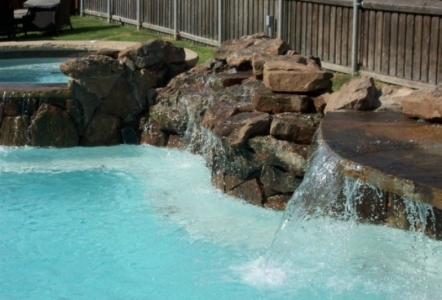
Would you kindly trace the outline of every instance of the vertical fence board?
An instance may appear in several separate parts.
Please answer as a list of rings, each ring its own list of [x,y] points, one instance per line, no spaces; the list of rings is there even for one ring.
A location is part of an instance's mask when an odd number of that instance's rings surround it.
[[[328,30],[330,27],[330,6],[328,5],[324,5],[324,25],[323,50],[323,54],[322,59],[327,62],[330,61],[330,31]]]
[[[429,63],[428,82],[432,84],[436,84],[437,82],[437,67],[441,62],[440,60],[438,61],[438,56],[437,49],[438,51],[439,33],[440,29],[438,25],[439,25],[439,18],[437,17],[432,17],[431,20],[431,33],[429,46],[430,48],[429,59]],[[439,59],[442,59],[441,56]]]
[[[322,5],[318,5],[318,29],[317,48],[318,46],[317,52],[317,56],[321,58],[322,60],[323,54],[323,42],[324,36],[323,38],[324,28],[324,6]]]
[[[429,63],[430,53],[429,54],[430,48],[430,36],[432,28],[431,27],[431,17],[429,16],[424,16],[423,19],[422,45],[421,60],[421,73],[420,80],[424,82],[428,82]]]
[[[399,31],[398,24],[398,13],[392,13],[391,16],[391,23],[389,31],[390,39],[390,51],[388,60],[389,64],[389,75],[396,76],[397,72],[397,67],[398,45],[398,35]]]
[[[349,59],[349,53],[351,53],[351,49],[349,52],[349,48],[351,48],[351,39],[349,43],[349,37],[351,37],[351,33],[349,30],[351,22],[351,20],[349,17],[349,9],[345,7],[342,10],[342,39],[341,44],[342,42],[341,51],[341,63],[344,67],[349,65],[348,57]]]
[[[302,21],[300,29],[301,31],[301,39],[300,44],[301,52],[304,56],[306,53],[306,47],[307,23],[307,3],[303,2],[301,2],[302,7],[301,20]]]
[[[341,65],[341,61],[342,47],[341,49],[343,36],[345,34],[343,31],[343,16],[342,12],[343,12],[341,7],[337,7],[336,12],[336,38],[335,47],[336,47],[334,63],[340,65]]]
[[[330,12],[330,23],[329,27],[330,31],[330,39],[329,58],[329,62],[333,63],[337,62],[336,61],[335,55],[336,51],[336,7],[332,6]]]
[[[437,58],[438,56],[438,60],[437,65],[438,66],[437,73],[437,79],[436,84],[442,84],[442,43],[442,18],[439,18],[439,47],[437,47],[438,51]]]
[[[421,77],[421,70],[422,48],[422,32],[423,20],[422,16],[417,15],[415,16],[414,17],[414,26],[415,30],[414,35],[413,61],[413,65],[412,80],[419,81]]]
[[[396,76],[404,78],[405,76],[405,60],[406,38],[406,30],[407,18],[406,14],[402,13],[399,14],[398,28],[400,28],[400,30],[398,30],[397,55],[397,67]]]
[[[405,64],[404,77],[411,80],[412,79],[413,67],[413,49],[414,41],[413,37],[414,33],[414,16],[410,14],[407,14],[406,23],[406,33],[405,54]]]
[[[381,73],[382,55],[382,50],[383,40],[382,36],[383,32],[383,12],[376,12],[376,33],[375,42],[374,61],[374,68],[375,72],[380,73]]]
[[[391,14],[388,12],[384,12],[383,14],[382,29],[382,42],[381,67],[380,69],[382,74],[388,75],[389,73],[389,68],[390,46],[390,28],[389,30],[391,19]]]

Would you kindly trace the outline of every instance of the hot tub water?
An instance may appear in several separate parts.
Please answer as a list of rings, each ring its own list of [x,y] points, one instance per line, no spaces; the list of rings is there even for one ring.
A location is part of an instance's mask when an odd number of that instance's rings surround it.
[[[4,59],[0,59],[0,82],[3,83],[64,83],[68,82],[69,77],[66,76],[61,72],[59,67],[61,63],[69,59],[69,58],[56,57],[54,58],[24,58]]]

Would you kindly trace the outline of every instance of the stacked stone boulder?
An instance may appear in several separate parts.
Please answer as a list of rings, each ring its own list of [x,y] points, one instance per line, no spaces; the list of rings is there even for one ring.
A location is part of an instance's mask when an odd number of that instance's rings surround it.
[[[155,89],[166,85],[170,79],[180,73],[191,68],[185,61],[186,57],[184,49],[160,40],[153,40],[122,50],[102,49],[93,54],[88,55],[62,63],[60,68],[63,73],[71,77],[68,87],[29,93],[4,93],[3,101],[0,102],[0,145],[21,146],[25,145],[64,147],[78,146],[105,146],[123,143],[131,143],[135,144],[139,142],[138,129],[139,118],[147,111],[154,101]]]
[[[279,209],[283,209],[286,203],[302,180],[313,136],[321,119],[323,106],[316,104],[323,94],[330,92],[332,74],[321,69],[318,59],[311,57],[303,57],[295,53],[286,43],[279,39],[272,39],[262,34],[258,34],[224,42],[216,51],[214,60],[210,61],[176,77],[164,89],[158,89],[155,103],[144,117],[140,125],[142,142],[159,146],[188,146],[192,150],[205,156],[212,171],[212,183],[227,194],[241,198],[251,203]]]

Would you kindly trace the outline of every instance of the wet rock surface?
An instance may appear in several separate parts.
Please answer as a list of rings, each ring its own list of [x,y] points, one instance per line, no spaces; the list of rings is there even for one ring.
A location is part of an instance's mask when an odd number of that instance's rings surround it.
[[[433,238],[442,239],[442,228],[438,225],[442,220],[442,174],[439,169],[442,164],[442,126],[421,122],[416,122],[397,112],[362,112],[356,113],[346,112],[328,113],[321,123],[318,140],[335,153],[338,158],[338,171],[341,177],[359,182],[356,190],[352,191],[352,197],[356,198],[354,209],[360,221],[386,225],[403,229],[421,231]],[[425,212],[416,219],[416,212],[422,208]],[[342,193],[347,193],[344,186]],[[344,207],[336,207],[338,211]],[[412,227],[409,220],[413,220]]]

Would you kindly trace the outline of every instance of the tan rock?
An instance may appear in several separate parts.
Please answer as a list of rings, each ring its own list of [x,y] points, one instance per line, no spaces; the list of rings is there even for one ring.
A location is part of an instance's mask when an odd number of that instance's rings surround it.
[[[310,146],[304,145],[298,145],[291,142],[278,140],[271,136],[257,136],[249,140],[249,144],[257,156],[267,165],[278,166],[296,176],[302,176],[304,175],[307,162],[307,158]]]
[[[15,117],[4,117],[1,123],[0,132],[0,144],[8,146],[23,146],[28,145],[29,141],[28,133],[29,119],[27,116],[19,116]]]
[[[316,114],[299,114],[285,113],[283,114],[274,115],[270,129],[270,134],[275,137],[281,140],[285,140],[293,142],[299,144],[311,144],[314,135],[319,125],[321,118]]]
[[[126,79],[121,77],[114,85],[107,96],[103,100],[101,105],[101,109],[108,113],[118,117],[124,119],[128,116],[134,113],[141,109],[137,105],[137,103],[133,94],[130,86]]]
[[[261,53],[271,55],[278,55],[285,54],[290,48],[290,46],[280,39],[272,39],[262,33],[252,35],[242,37],[238,39],[229,40],[223,43],[215,52],[214,56],[216,60],[226,60],[227,64],[232,67],[238,67],[246,65],[251,67],[253,53]]]
[[[66,111],[54,106],[46,104],[42,104],[39,108],[30,125],[30,145],[42,147],[70,147],[77,146],[79,141],[79,135],[75,126],[70,117],[69,113]]]
[[[266,87],[271,90],[277,92],[282,92],[303,93],[329,89],[331,86],[331,80],[333,73],[322,71],[312,67],[297,63],[288,63],[282,60],[265,62],[264,69],[263,81]]]
[[[401,87],[388,85],[383,87],[381,91],[381,95],[379,98],[380,103],[380,107],[375,110],[377,111],[391,111],[402,112],[402,100],[407,96],[417,92],[411,88],[405,87]]]
[[[255,94],[252,102],[253,106],[256,110],[273,114],[281,113],[286,112],[294,112],[311,113],[316,112],[312,98],[306,96],[293,94],[281,93],[274,93],[265,89],[255,90]]]
[[[288,195],[278,194],[280,195],[275,195],[267,198],[266,202],[264,203],[264,207],[271,209],[278,210],[282,211],[285,210],[287,204],[291,197],[292,196]]]
[[[269,61],[278,60],[285,61],[289,63],[293,63],[307,65],[307,59],[304,57],[298,54],[280,56],[280,55],[277,56],[259,53],[255,53],[252,57],[252,61],[253,73],[255,77],[260,78],[263,76],[263,72],[265,63]]]
[[[223,120],[226,118],[231,117],[239,113],[249,112],[253,112],[253,106],[247,103],[243,103],[227,102],[219,101],[217,102],[213,102],[206,111],[203,118],[202,122],[202,126],[203,126],[209,129],[213,129],[216,126]]]
[[[226,118],[217,125],[213,130],[214,134],[233,147],[236,147],[244,145],[250,137],[258,135],[268,135],[270,128],[270,118],[268,114],[256,112],[250,113],[240,113],[231,117]]]
[[[252,204],[259,205],[261,206],[263,202],[263,197],[261,189],[257,180],[256,179],[252,179],[252,180],[247,181],[233,189],[227,192],[228,195],[234,196],[243,199],[248,202]]]
[[[411,118],[418,118],[427,121],[433,122],[442,123],[442,89],[438,89],[431,92],[424,92],[424,91],[405,97],[402,102],[403,113],[407,116]]]
[[[363,77],[354,79],[347,83],[343,85],[339,91],[333,93],[328,97],[327,104],[324,111],[325,114],[332,111],[343,109],[366,110],[370,110],[375,108],[376,95],[376,91],[373,79],[368,77]]]
[[[83,136],[80,142],[82,146],[106,146],[117,145],[122,142],[121,129],[122,121],[117,117],[109,114],[104,111],[99,109],[94,115],[91,120],[87,127]]]
[[[281,193],[290,193],[294,192],[301,182],[303,178],[296,177],[291,174],[273,166],[264,166],[260,177],[260,181],[264,188],[268,188]]]
[[[76,79],[89,78],[119,77],[123,72],[123,65],[119,61],[103,55],[91,55],[63,62],[60,66],[60,70],[66,75]]]
[[[146,144],[155,146],[159,146],[163,147],[167,145],[168,140],[169,136],[168,134],[160,130],[159,126],[154,123],[148,123],[143,126],[141,135],[141,139],[140,143],[142,144]]]

